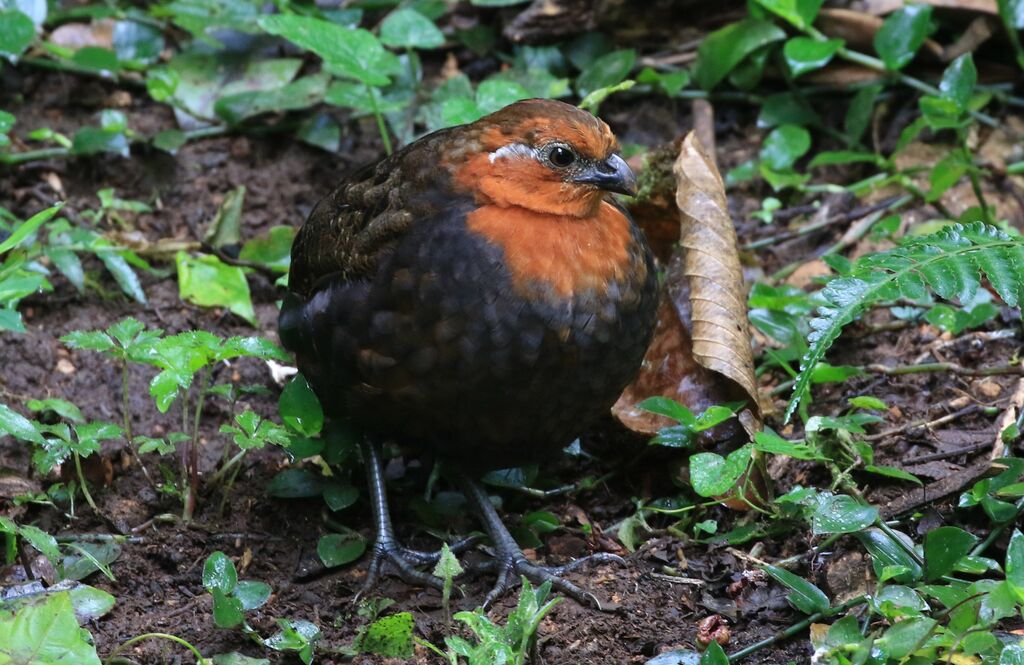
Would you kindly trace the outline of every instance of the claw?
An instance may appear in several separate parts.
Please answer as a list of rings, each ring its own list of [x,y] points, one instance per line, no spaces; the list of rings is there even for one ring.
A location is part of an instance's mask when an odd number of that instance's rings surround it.
[[[474,481],[464,480],[463,484],[464,492],[479,511],[496,549],[494,560],[478,567],[478,569],[498,570],[498,580],[483,602],[484,609],[489,609],[493,602],[516,585],[521,575],[537,585],[549,581],[552,587],[582,604],[604,612],[600,601],[595,595],[562,578],[563,573],[575,570],[590,563],[626,563],[622,558],[610,553],[598,553],[558,567],[545,567],[530,562],[526,557],[500,519],[482,487]]]

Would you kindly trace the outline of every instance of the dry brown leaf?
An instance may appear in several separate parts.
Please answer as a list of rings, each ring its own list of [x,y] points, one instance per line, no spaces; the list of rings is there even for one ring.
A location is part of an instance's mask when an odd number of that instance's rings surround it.
[[[693,356],[701,365],[726,377],[741,387],[748,397],[748,404],[759,418],[760,411],[747,316],[746,293],[738,251],[735,229],[729,213],[723,181],[713,161],[704,150],[694,134],[690,133],[683,142],[679,157],[673,169],[678,181],[676,200],[682,218],[680,244],[684,251],[685,274],[689,284],[692,322]]]
[[[712,405],[730,401],[745,401],[749,407],[740,420],[749,433],[760,428],[760,414],[746,315],[746,297],[733,226],[726,207],[724,188],[720,175],[691,132],[680,147],[673,168],[675,190],[675,211],[669,209],[669,197],[660,192],[648,205],[647,217],[665,220],[672,214],[679,222],[680,241],[669,259],[654,338],[647,352],[638,379],[628,386],[613,408],[614,414],[628,429],[651,436],[670,422],[665,418],[637,409],[635,405],[650,396],[668,396],[698,413]],[[702,434],[701,445],[732,441],[742,434],[736,421],[727,421],[723,426]],[[656,228],[669,228],[667,223]]]
[[[915,3],[928,4],[938,8],[958,10],[998,15],[998,9],[996,0],[914,0]],[[871,14],[884,15],[894,12],[907,4],[904,0],[863,0],[864,11]]]
[[[88,47],[112,48],[113,36],[113,29],[116,22],[112,19],[102,19],[88,23],[67,23],[60,26],[51,33],[48,41],[53,44],[75,50]]]
[[[815,22],[816,26],[826,35],[833,38],[840,38],[845,40],[849,46],[855,49],[874,51],[873,40],[875,35],[883,23],[883,19],[871,12],[864,12],[845,9],[826,8],[821,10]],[[943,47],[933,39],[926,39],[923,45],[923,51],[936,59],[940,59],[943,53]]]

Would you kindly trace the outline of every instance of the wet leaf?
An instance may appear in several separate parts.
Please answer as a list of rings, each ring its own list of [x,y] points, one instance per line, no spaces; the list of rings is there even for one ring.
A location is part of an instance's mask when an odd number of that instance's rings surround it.
[[[878,517],[878,509],[858,502],[852,497],[845,495],[821,495],[812,517],[813,530],[815,534],[854,533],[862,530],[874,523]]]
[[[886,568],[902,571],[889,577],[897,582],[906,583],[920,579],[924,571],[914,558],[910,556],[905,547],[898,544],[889,536],[877,528],[869,528],[855,534],[871,555],[872,566],[877,577],[883,578]],[[896,532],[906,546],[912,548],[913,544],[912,540],[904,534]]]
[[[711,90],[743,61],[750,54],[768,44],[785,39],[786,35],[784,31],[770,21],[748,18],[715,31],[703,39],[698,50],[698,57],[694,71],[694,77],[700,87],[705,90]]]
[[[636,52],[630,49],[614,51],[598,58],[582,71],[576,81],[576,88],[581,97],[585,97],[596,90],[613,86],[623,81],[631,71],[636,61]]]
[[[912,617],[897,623],[891,627],[874,643],[874,647],[888,658],[898,660],[904,658],[921,646],[936,626],[936,621],[930,618],[918,617]]]
[[[431,20],[413,8],[400,8],[390,13],[380,25],[380,40],[386,45],[398,48],[431,49],[442,46],[445,40],[443,34]]]
[[[795,162],[809,150],[811,143],[810,133],[804,128],[793,125],[783,125],[773,130],[765,139],[760,150],[760,159],[772,169],[778,171],[785,171],[791,168]]]
[[[712,453],[698,453],[690,457],[690,478],[693,489],[699,496],[708,497],[719,496],[727,493],[743,475],[747,470],[751,455],[751,446],[744,446],[725,457]]]
[[[314,436],[319,433],[323,426],[324,416],[320,402],[304,377],[299,373],[285,387],[279,399],[279,411],[283,422],[297,432],[306,436]]]
[[[910,62],[931,31],[931,20],[932,6],[923,4],[908,4],[894,12],[886,19],[874,38],[874,47],[889,70],[899,70]]]
[[[263,582],[250,580],[242,580],[237,583],[232,595],[239,600],[242,609],[246,611],[250,611],[258,608],[265,604],[272,592],[271,586]]]
[[[358,559],[366,549],[367,541],[355,531],[344,534],[328,534],[321,537],[317,545],[317,552],[323,564],[329,568],[347,564]]]
[[[25,51],[35,37],[35,26],[30,18],[19,10],[1,10],[0,15],[0,55],[14,61]]]
[[[843,45],[843,41],[839,39],[831,39],[823,41],[806,37],[795,37],[788,40],[783,48],[783,54],[794,78],[804,73],[824,67]]]
[[[209,591],[216,589],[226,594],[232,593],[237,585],[237,572],[234,564],[228,556],[222,552],[217,551],[211,554],[205,561],[202,576],[203,586]]]
[[[179,286],[179,294],[182,300],[206,307],[225,307],[255,326],[256,321],[248,284],[242,268],[225,264],[217,256],[205,255],[194,257],[184,252],[179,252],[176,257]]]
[[[809,615],[828,611],[830,603],[826,595],[816,586],[810,582],[784,569],[773,566],[767,565],[762,567],[765,571],[778,582],[792,591],[787,597],[791,604],[802,612]]]
[[[960,559],[967,555],[978,540],[975,536],[959,528],[948,526],[944,526],[933,529],[924,535],[924,551],[925,563],[924,570],[926,580],[933,581],[953,571]]]
[[[729,660],[723,649],[716,641],[711,641],[699,660],[699,665],[729,665]]]
[[[306,109],[318,103],[324,99],[330,77],[325,72],[300,78],[283,86],[267,90],[249,91],[224,96],[217,100],[214,106],[215,114],[231,124],[238,124],[247,119],[264,113]]]
[[[798,28],[805,28],[812,25],[820,10],[824,0],[756,0],[757,4],[787,21]]]
[[[101,665],[96,650],[88,636],[88,632],[81,629],[75,615],[70,595],[66,591],[41,597],[22,606],[15,612],[0,611],[0,662],[35,664],[62,663],[74,663],[78,665]]]
[[[0,433],[7,434],[19,439],[42,445],[45,443],[44,439],[34,423],[11,409],[4,404],[0,404]]]

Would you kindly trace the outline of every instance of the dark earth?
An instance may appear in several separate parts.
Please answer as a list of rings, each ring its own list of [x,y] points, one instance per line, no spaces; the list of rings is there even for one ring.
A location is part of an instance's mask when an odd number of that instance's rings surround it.
[[[627,566],[600,565],[568,576],[608,603],[608,612],[598,612],[564,599],[542,623],[536,661],[551,665],[575,663],[643,663],[666,650],[695,647],[699,621],[715,613],[728,619],[729,652],[770,636],[802,618],[788,606],[783,591],[752,571],[756,561],[772,562],[810,549],[805,527],[733,547],[698,543],[664,529],[675,520],[652,517],[647,542],[631,555],[614,539],[614,525],[635,513],[635,501],[673,494],[667,472],[679,459],[668,451],[652,448],[610,419],[582,442],[595,458],[568,458],[542,471],[535,486],[557,487],[587,476],[602,479],[592,488],[541,499],[501,490],[503,516],[514,526],[523,514],[546,509],[558,515],[564,527],[541,537],[544,545],[528,553],[545,562],[558,563],[599,550],[625,554]],[[111,525],[132,537],[112,567],[116,582],[95,574],[87,581],[118,598],[113,612],[88,626],[103,655],[128,638],[153,630],[182,636],[208,655],[235,650],[264,658],[266,653],[238,632],[215,629],[200,575],[205,557],[219,549],[237,561],[241,577],[269,582],[275,593],[249,620],[265,636],[275,630],[274,617],[312,620],[322,628],[326,647],[347,646],[364,622],[352,600],[366,572],[365,558],[336,572],[322,572],[316,554],[317,539],[329,529],[321,501],[274,499],[264,492],[269,479],[290,463],[278,449],[252,454],[226,500],[220,493],[202,495],[195,521],[187,525],[163,517],[181,509],[176,500],[153,492],[127,454],[112,444],[89,469],[97,502],[112,524],[100,520],[80,501],[70,523],[55,510],[28,505],[17,518],[56,534],[113,533]],[[0,204],[23,218],[61,199],[69,216],[97,207],[96,190],[112,186],[119,197],[152,203],[155,212],[133,218],[142,245],[167,237],[190,242],[234,187],[246,186],[242,240],[282,224],[296,225],[345,173],[379,154],[372,127],[349,121],[338,155],[326,154],[283,135],[235,135],[189,143],[176,156],[136,149],[131,157],[44,161],[0,172]],[[126,300],[97,262],[89,265],[103,288],[80,295],[62,278],[54,277],[55,291],[32,297],[21,306],[29,333],[0,335],[0,400],[14,404],[29,398],[59,397],[78,404],[87,418],[119,422],[119,368],[97,353],[68,351],[58,337],[74,330],[103,328],[126,315],[171,332],[202,328],[224,336],[261,334],[274,339],[279,290],[266,275],[255,273],[249,278],[260,329],[256,330],[229,312],[186,305],[179,298],[170,257],[149,256],[169,276],[143,275],[147,307]],[[23,132],[44,125],[69,133],[115,102],[127,113],[132,129],[147,134],[174,126],[170,112],[138,91],[72,76],[5,68],[0,91]],[[969,404],[1000,406],[1013,389],[1013,377],[976,378],[934,373],[893,377],[862,377],[816,391],[816,413],[838,413],[851,395],[872,394],[893,405],[884,429],[945,416]],[[864,324],[853,327],[830,357],[831,363],[909,362],[932,351],[967,367],[1004,363],[1018,348],[1019,340],[963,341],[945,346],[934,328],[911,326],[867,336]],[[995,437],[995,418],[974,411],[933,431],[916,428],[876,441],[880,464],[936,453],[954,453],[914,470],[930,481],[967,467],[988,452],[955,453]],[[423,509],[428,466],[399,453],[388,467],[393,509],[402,539],[428,549],[440,544],[426,530],[449,538],[475,529],[446,485],[438,488],[455,518]],[[621,139],[656,145],[691,129],[689,105],[660,103],[619,108],[609,101],[603,112]],[[854,539],[844,539],[808,564],[809,576],[832,596],[853,596],[866,582],[867,563]],[[411,610],[419,637],[438,645],[459,626],[445,624],[439,593],[388,579],[375,592],[396,602],[387,611]],[[755,109],[738,106],[717,110],[718,158],[723,172],[756,151]],[[275,416],[278,387],[263,363],[245,360],[220,368],[218,380],[267,387],[269,394],[243,398],[260,415]],[[766,274],[838,239],[844,228],[835,228],[746,256]],[[139,434],[157,436],[174,427],[175,411],[158,415],[147,392],[148,375],[136,368],[131,383],[133,429]],[[209,400],[202,417],[204,471],[212,471],[228,438],[217,430],[231,418],[223,402]],[[765,234],[761,223],[748,218],[765,192],[742,188],[729,191],[742,244]],[[796,462],[771,468],[775,492],[829,481],[822,470]],[[749,663],[809,663],[811,648],[805,634],[747,658]],[[166,641],[147,641],[130,650],[131,657],[143,663],[190,663],[191,655]],[[0,468],[30,478],[29,451],[9,438],[0,443]],[[484,598],[491,578],[459,578],[466,596],[455,594],[454,609],[472,609]],[[362,501],[332,518],[370,538],[370,507]],[[881,506],[907,493],[903,485],[871,479],[868,499]],[[716,506],[703,515],[724,530],[753,516]],[[955,501],[956,491],[926,510],[933,521]],[[516,600],[509,594],[490,613],[503,618]],[[1013,327],[1008,311],[988,328]],[[441,662],[419,646],[416,662]],[[1019,205],[1008,216],[1019,226],[1024,215]],[[628,118],[651,118],[634,132]],[[358,656],[356,663],[384,663],[386,659]],[[318,663],[348,662],[324,653]],[[42,487],[55,479],[33,478]],[[581,522],[594,525],[586,536]]]

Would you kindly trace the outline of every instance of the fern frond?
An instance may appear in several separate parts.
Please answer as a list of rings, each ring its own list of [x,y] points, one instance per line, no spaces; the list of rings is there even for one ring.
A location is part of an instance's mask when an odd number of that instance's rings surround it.
[[[1015,308],[1024,302],[1024,238],[1010,236],[992,226],[977,222],[966,225],[954,224],[934,234],[908,239],[898,248],[865,256],[856,261],[847,274],[830,280],[821,292],[827,303],[818,309],[817,316],[810,321],[809,349],[803,358],[785,416],[787,422],[808,390],[813,369],[819,363],[845,326],[874,304],[901,299],[922,300],[931,292],[946,300],[970,301],[980,287],[980,279],[984,275],[1005,304]]]

